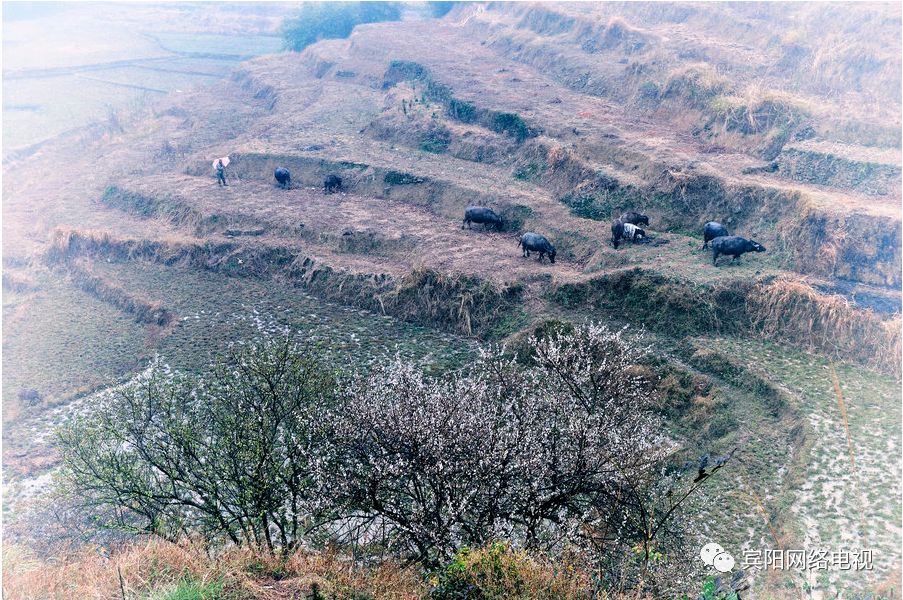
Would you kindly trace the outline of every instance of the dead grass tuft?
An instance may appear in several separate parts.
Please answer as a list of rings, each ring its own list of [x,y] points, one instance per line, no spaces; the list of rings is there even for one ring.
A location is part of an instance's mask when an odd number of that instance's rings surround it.
[[[51,561],[41,560],[23,547],[3,545],[3,595],[7,598],[19,600],[31,599],[66,600],[77,598],[122,598],[123,588],[127,597],[135,597],[161,586],[177,583],[186,579],[208,581],[223,576],[215,564],[210,564],[198,549],[181,547],[171,544],[150,541],[144,544],[135,544],[110,553],[105,548],[89,547]]]
[[[86,230],[63,226],[58,226],[52,231],[48,248],[45,253],[45,260],[51,264],[65,263],[82,256],[102,256],[109,259],[120,260],[148,259],[165,264],[172,264],[181,260],[196,260],[218,247],[212,244],[201,245],[188,243],[175,239],[142,240],[123,239],[112,236],[106,231]],[[229,247],[227,243],[219,247]]]
[[[70,600],[76,598],[162,598],[179,586],[208,591],[212,597],[234,600],[283,600],[314,597],[341,600],[368,598],[375,600],[411,600],[435,597],[460,597],[454,593],[467,589],[471,593],[466,597],[571,599],[594,597],[604,600],[639,600],[647,598],[643,593],[610,595],[593,591],[595,587],[593,574],[582,565],[567,558],[557,561],[508,549],[502,558],[489,554],[502,543],[462,554],[448,572],[428,579],[423,571],[387,559],[366,565],[331,551],[318,552],[300,551],[284,559],[256,555],[245,549],[231,548],[213,558],[198,544],[177,545],[156,540],[133,543],[111,550],[100,547],[87,547],[79,551],[43,560],[22,546],[8,545],[3,548],[3,596],[12,600]],[[516,596],[503,592],[516,590]]]
[[[829,356],[869,364],[884,372],[890,373],[899,378],[901,374],[901,317],[884,320],[870,310],[862,310],[854,307],[840,295],[822,295],[805,283],[783,279],[776,279],[760,285],[747,296],[747,310],[750,316],[752,329],[770,338],[783,339],[802,347],[824,353]]]
[[[708,107],[715,118],[720,121],[725,131],[737,131],[746,135],[764,134],[776,128],[788,131],[811,114],[812,106],[804,100],[789,93],[763,89],[760,85],[749,85],[741,96],[721,96],[713,99]]]
[[[698,110],[706,110],[715,98],[732,93],[732,89],[730,81],[719,73],[716,69],[707,63],[691,63],[671,71],[668,75],[663,88],[662,98],[680,101],[690,108]]]
[[[388,559],[368,567],[332,552],[298,552],[286,560],[257,556],[243,549],[233,549],[214,559],[209,558],[200,547],[184,547],[157,541],[150,541],[143,544],[133,544],[108,554],[104,548],[89,548],[53,561],[42,561],[21,546],[6,546],[3,553],[4,570],[3,595],[12,600],[42,598],[51,599],[149,597],[182,582],[191,582],[197,587],[216,583],[224,598],[270,600],[309,597],[317,591],[324,597],[339,599],[363,598],[405,600],[430,597],[430,586],[422,572],[412,567],[403,567]],[[525,590],[550,591],[541,597],[577,598],[592,587],[588,574],[567,565],[558,565],[519,554],[516,566]]]
[[[818,352],[834,359],[858,362],[899,378],[901,374],[901,321],[899,316],[885,320],[871,310],[856,308],[840,295],[820,293],[808,284],[794,280],[771,277],[755,281],[696,287],[684,282],[634,268],[605,275],[582,283],[561,285],[550,295],[553,301],[567,307],[590,306],[639,321],[652,329],[671,336],[682,336],[695,333],[754,334],[779,342]]]
[[[285,564],[285,571],[295,577],[303,579],[319,580],[321,592],[331,597],[353,597],[355,592],[359,593],[365,590],[368,595],[375,598],[411,599],[425,596],[428,589],[420,572],[411,567],[404,567],[390,560],[382,561],[370,567],[364,567],[347,558],[332,552],[323,553],[298,553],[290,557]]]

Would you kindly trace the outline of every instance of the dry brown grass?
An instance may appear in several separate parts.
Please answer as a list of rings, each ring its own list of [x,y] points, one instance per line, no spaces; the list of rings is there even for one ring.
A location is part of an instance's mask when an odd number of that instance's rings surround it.
[[[51,599],[55,600],[117,598],[121,597],[120,573],[125,591],[132,596],[161,585],[175,583],[187,577],[202,580],[222,575],[197,549],[156,542],[148,542],[125,547],[110,554],[104,548],[90,547],[73,554],[50,560],[41,560],[24,547],[3,545],[3,596],[11,600]]]
[[[158,303],[133,297],[114,284],[95,276],[76,264],[81,257],[103,257],[118,260],[147,260],[168,265],[178,263],[189,267],[213,270],[231,275],[278,279],[307,289],[327,299],[344,302],[370,310],[377,310],[400,319],[470,335],[485,335],[515,310],[523,290],[520,284],[500,285],[476,276],[446,274],[418,264],[396,280],[383,275],[361,274],[335,269],[288,247],[254,243],[243,245],[229,243],[203,244],[166,240],[159,241],[120,239],[106,233],[58,227],[52,234],[46,257],[51,264],[63,264],[74,273],[73,279],[86,290],[134,314],[144,322],[163,326],[171,321],[171,315]]]
[[[159,262],[170,263],[180,259],[189,257],[203,250],[200,245],[173,238],[147,239],[131,239],[116,237],[107,231],[84,229],[58,225],[51,233],[49,243],[45,253],[45,259],[51,263],[64,263],[83,256],[99,256],[119,260],[142,258],[154,259]]]
[[[732,96],[720,96],[710,103],[709,108],[722,124],[724,131],[736,130],[748,135],[765,133],[774,128],[789,128],[800,122],[813,111],[813,106],[810,102],[790,93],[764,88],[759,81],[747,86],[742,93]]]
[[[109,235],[105,232],[88,232],[70,227],[57,226],[51,234],[49,246],[47,252],[48,259],[57,260],[64,260],[69,258],[81,244],[79,243],[84,239],[90,237],[94,244],[101,244],[109,240]]]
[[[690,63],[674,69],[668,74],[662,89],[664,97],[677,99],[687,107],[699,110],[705,110],[716,97],[730,92],[732,85],[729,79],[720,74],[716,68],[706,63]]]
[[[777,228],[778,239],[784,246],[785,250],[794,260],[800,272],[822,274],[875,285],[899,288],[901,280],[901,259],[899,242],[900,220],[890,216],[870,218],[864,215],[844,214],[845,206],[835,206],[832,210],[814,206],[809,202],[802,202],[800,206],[798,216],[779,222]]]
[[[406,320],[436,325],[468,335],[481,334],[504,318],[514,307],[520,297],[522,289],[519,285],[500,287],[490,282],[467,276],[450,276],[421,266],[415,268],[400,280],[394,289],[379,296],[378,300],[383,312]]]
[[[525,551],[513,549],[508,543],[494,542],[474,550],[462,549],[447,568],[438,572],[433,579],[437,585],[432,595],[443,600],[465,597],[488,598],[502,598],[516,600],[574,600],[592,597],[594,589],[594,573],[581,561],[565,555],[554,562],[541,555],[532,555]],[[631,597],[639,600],[645,596],[639,592]],[[601,598],[608,598],[607,594],[602,592]]]
[[[899,10],[889,3],[880,9],[867,8],[840,11],[838,7],[827,10],[820,8],[821,17],[809,20],[814,31],[808,32],[807,41],[813,50],[804,68],[811,87],[841,106],[851,117],[867,119],[880,115],[899,124],[900,60],[899,29],[896,36],[887,34],[893,31],[887,24],[899,21]],[[823,26],[824,21],[833,17],[844,18],[845,27],[843,31]],[[814,6],[808,10],[815,12]]]
[[[203,235],[214,229],[217,215],[204,215],[178,198],[170,197],[151,197],[125,190],[115,186],[108,186],[101,199],[106,205],[143,218],[155,217],[167,221],[180,228],[193,231],[197,235]]]
[[[800,346],[821,352],[829,356],[870,364],[879,370],[901,377],[901,320],[899,316],[884,320],[870,310],[856,309],[842,296],[821,294],[805,283],[787,279],[776,279],[760,286],[747,296],[747,308],[753,330],[772,338],[784,339]]]
[[[23,414],[24,410],[23,403],[14,396],[3,399],[2,410],[2,421],[4,424],[8,423],[12,423],[19,419]]]
[[[3,595],[10,600],[59,600],[110,599],[150,597],[183,581],[222,586],[221,598],[235,599],[279,600],[308,597],[315,589],[328,598],[347,599],[366,597],[376,600],[411,600],[430,597],[430,590],[441,581],[439,577],[430,577],[416,567],[404,567],[389,559],[364,566],[334,552],[299,552],[285,559],[259,556],[243,549],[230,549],[212,559],[198,544],[181,546],[156,540],[127,545],[115,550],[93,547],[58,557],[42,560],[23,547],[6,545],[3,552]],[[590,597],[594,588],[592,575],[580,565],[566,560],[558,562],[520,552],[510,552],[506,557],[505,572],[516,580],[520,598],[544,598],[573,599]],[[490,589],[505,589],[498,573],[485,571],[484,550],[472,552],[463,573],[477,586],[499,586]],[[643,594],[608,596],[603,594],[599,599],[646,600]]]
[[[427,595],[428,588],[421,573],[413,567],[403,567],[389,559],[369,567],[362,566],[349,559],[330,552],[324,553],[296,553],[287,560],[282,569],[294,580],[284,586],[289,589],[293,588],[302,593],[309,593],[312,584],[317,584],[321,592],[329,597],[352,597],[354,593],[365,593],[374,598],[401,600],[418,598]],[[271,566],[279,567],[278,563]]]

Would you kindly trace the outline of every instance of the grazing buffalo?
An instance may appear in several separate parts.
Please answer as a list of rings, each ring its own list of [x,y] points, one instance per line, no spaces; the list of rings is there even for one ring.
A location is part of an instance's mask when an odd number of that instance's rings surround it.
[[[324,193],[330,193],[342,190],[342,179],[334,174],[326,177],[324,181]]]
[[[620,240],[630,241],[634,241],[638,238],[646,236],[646,231],[631,223],[626,223],[618,219],[613,222],[611,227],[612,233],[612,243],[614,248],[617,249]]]
[[[719,237],[724,237],[730,235],[727,229],[719,223],[715,222],[707,222],[704,226],[704,244],[702,248],[704,251],[708,246],[709,242]]]
[[[619,219],[617,219],[612,222],[611,228],[612,236],[612,243],[614,248],[617,249],[619,241],[623,236],[624,228],[624,223]]]
[[[649,225],[649,219],[646,215],[633,211],[629,211],[622,214],[619,218],[620,221],[624,223],[629,223],[635,225]]]
[[[287,189],[291,187],[291,179],[290,172],[285,167],[280,167],[276,169],[274,175],[277,182],[282,188]]]
[[[738,236],[724,236],[718,237],[711,241],[711,245],[713,252],[713,264],[717,266],[717,260],[720,255],[729,255],[733,256],[733,260],[737,260],[741,255],[747,252],[765,252],[766,248],[757,242]]]
[[[531,232],[527,232],[519,239],[519,247],[523,247],[523,257],[529,257],[530,251],[539,252],[539,262],[541,262],[545,254],[549,255],[550,263],[555,263],[556,250],[548,240],[544,236]]]
[[[484,226],[492,226],[499,230],[503,227],[503,218],[490,209],[485,207],[472,206],[466,208],[462,225],[463,229],[465,224],[471,229],[471,223],[483,224]]]

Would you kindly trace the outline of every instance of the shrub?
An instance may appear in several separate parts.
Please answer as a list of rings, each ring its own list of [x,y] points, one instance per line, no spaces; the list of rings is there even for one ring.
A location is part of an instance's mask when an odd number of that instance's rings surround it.
[[[304,347],[285,337],[235,349],[206,378],[176,374],[159,362],[92,413],[77,419],[59,432],[66,473],[84,507],[92,509],[116,508],[109,526],[155,534],[174,541],[187,532],[198,532],[211,541],[222,538],[271,552],[294,550],[308,529],[308,519],[321,515],[329,497],[317,475],[328,460],[328,420],[324,415],[333,405],[334,377],[316,359],[316,349]]]
[[[286,21],[282,29],[285,48],[297,52],[320,40],[325,39],[347,38],[354,28],[358,24],[400,20],[400,9],[397,2],[343,2],[339,3],[321,2],[307,2],[303,3],[297,16]]]
[[[409,365],[398,362],[381,368],[346,391],[345,420],[337,429],[338,443],[347,453],[342,459],[348,474],[345,493],[360,519],[380,525],[397,552],[428,564],[438,564],[451,558],[460,544],[478,546],[492,539],[515,536],[528,547],[544,548],[555,542],[564,530],[571,530],[595,502],[605,502],[605,491],[669,449],[649,409],[650,396],[630,368],[643,354],[623,332],[588,324],[572,334],[531,340],[534,355],[530,365],[521,365],[500,350],[487,351],[469,371],[430,379]]]
[[[659,88],[654,82],[649,81],[642,83],[639,89],[639,94],[640,98],[648,100],[654,100],[658,99],[660,92]]]
[[[744,571],[740,570],[734,572],[730,578],[715,576],[707,578],[704,582],[698,600],[740,600],[741,597],[739,592],[744,591],[750,587]]]
[[[525,165],[520,165],[514,170],[513,176],[515,179],[523,181],[530,181],[535,179],[542,168],[536,163],[530,163]]]
[[[432,125],[423,135],[420,144],[420,148],[426,152],[437,153],[441,153],[446,151],[450,144],[452,139],[451,131],[446,127],[439,125]]]
[[[43,398],[43,396],[38,390],[31,388],[22,388],[17,395],[18,400],[28,406],[33,406],[39,404]]]
[[[471,103],[453,98],[449,101],[447,110],[449,115],[453,118],[464,123],[471,123],[475,121],[478,113],[476,107]]]
[[[496,113],[489,127],[494,131],[504,133],[515,138],[518,142],[522,142],[528,138],[530,134],[529,130],[526,124],[520,116],[514,113]]]
[[[410,174],[397,171],[388,171],[384,177],[384,183],[392,185],[406,185],[423,183],[426,179]]]
[[[384,81],[383,86],[388,87],[392,86],[402,81],[420,81],[429,78],[429,70],[424,66],[416,62],[397,60],[392,60],[384,76]]]
[[[435,568],[455,558],[474,573],[502,571],[495,586],[515,585],[534,564],[504,547],[492,546],[483,554],[460,555],[460,546],[479,547],[502,538],[525,550],[564,554],[563,549],[580,553],[608,581],[670,593],[680,582],[682,541],[687,538],[681,507],[729,457],[703,459],[676,469],[670,462],[675,446],[663,432],[647,369],[637,368],[647,354],[637,337],[596,324],[543,327],[525,341],[518,358],[502,348],[487,348],[469,369],[431,377],[401,359],[342,380],[324,366],[330,361],[321,350],[296,343],[286,335],[234,349],[205,376],[178,375],[160,363],[60,431],[65,472],[81,505],[107,517],[106,525],[178,540],[200,538],[212,546],[224,541],[266,555],[260,565],[273,575],[298,548],[325,543],[351,546],[359,556],[372,552]],[[452,590],[471,575],[456,579],[450,573],[445,584]],[[503,591],[475,597],[512,597]],[[683,476],[691,466],[697,478]]]
[[[526,552],[513,550],[507,543],[495,542],[478,549],[461,548],[455,556],[438,574],[430,597],[439,600],[475,599],[523,600],[584,598],[590,597],[595,588],[588,571],[566,564],[553,565],[546,561],[531,556]]]
[[[730,93],[732,89],[728,80],[722,76],[712,67],[705,63],[687,65],[670,73],[661,93],[661,97],[665,99],[675,99],[683,102],[689,107],[701,110],[705,109],[720,96]]]
[[[500,213],[504,221],[504,230],[509,231],[518,232],[523,230],[526,221],[534,216],[534,211],[528,206],[517,204],[512,204],[501,209]]]

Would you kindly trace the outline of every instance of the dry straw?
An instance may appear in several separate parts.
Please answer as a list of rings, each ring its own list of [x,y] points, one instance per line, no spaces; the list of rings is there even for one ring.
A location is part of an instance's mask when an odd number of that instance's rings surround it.
[[[747,311],[750,316],[752,329],[772,338],[783,339],[802,347],[825,353],[830,357],[851,360],[870,365],[899,378],[901,374],[901,321],[899,316],[885,320],[870,310],[864,310],[854,307],[842,296],[821,294],[805,283],[783,279],[776,279],[758,286],[747,297]]]

